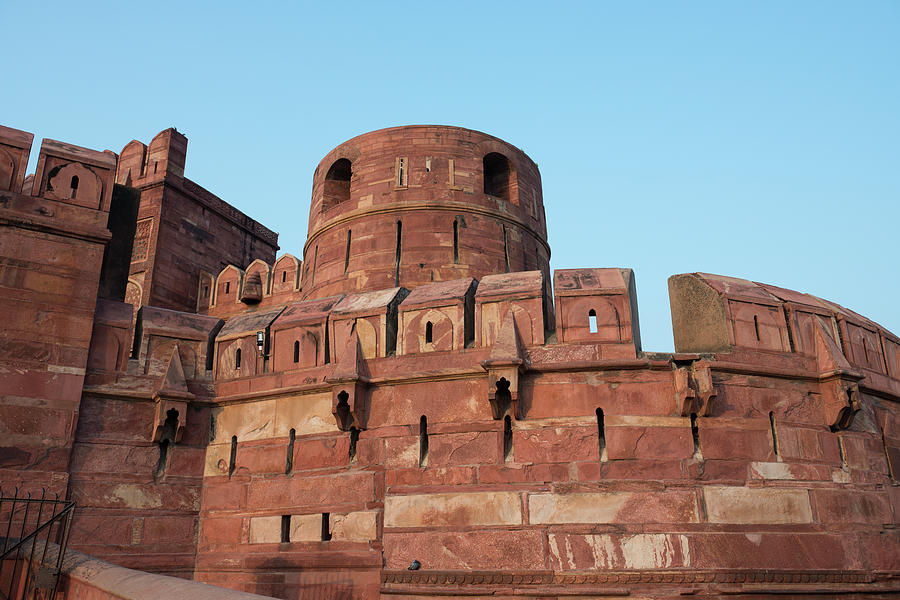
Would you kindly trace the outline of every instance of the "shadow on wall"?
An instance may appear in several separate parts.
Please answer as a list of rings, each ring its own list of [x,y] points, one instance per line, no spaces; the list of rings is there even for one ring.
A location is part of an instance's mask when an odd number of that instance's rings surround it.
[[[256,573],[263,574],[264,579],[256,582],[253,593],[287,599],[320,600],[350,600],[360,595],[358,591],[354,594],[354,580],[345,574],[341,574],[317,571],[305,571],[299,568],[287,572],[283,572],[284,560],[272,560],[261,563]]]

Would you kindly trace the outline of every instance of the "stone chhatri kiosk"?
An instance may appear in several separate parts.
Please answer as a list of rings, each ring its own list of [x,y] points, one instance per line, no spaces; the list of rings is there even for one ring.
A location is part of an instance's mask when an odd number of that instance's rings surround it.
[[[117,156],[44,140],[37,174],[24,178],[31,135],[0,128],[0,300],[9,316],[1,333],[0,482],[59,490],[78,503],[71,547],[119,565],[279,598],[570,597],[883,597],[900,592],[900,338],[866,318],[824,299],[761,283],[697,272],[669,278],[676,353],[643,351],[633,274],[625,268],[551,270],[539,169],[520,149],[486,134],[455,127],[411,125],[366,133],[334,148],[315,169],[305,259],[276,255],[277,236],[183,176],[187,138],[170,128],[147,146],[133,141]]]

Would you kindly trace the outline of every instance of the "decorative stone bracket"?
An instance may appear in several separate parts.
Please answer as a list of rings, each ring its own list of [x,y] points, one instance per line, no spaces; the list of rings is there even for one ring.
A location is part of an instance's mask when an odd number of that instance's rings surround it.
[[[712,380],[710,363],[695,357],[690,358],[695,361],[688,365],[676,367],[674,372],[675,404],[675,410],[681,417],[686,417],[693,413],[703,417],[711,414],[713,404],[717,394]]]
[[[348,431],[352,428],[363,430],[366,424],[368,408],[368,400],[367,387],[364,382],[357,381],[353,382],[343,382],[332,387],[332,412],[339,430]]]
[[[155,407],[151,438],[152,442],[161,442],[166,432],[166,424],[170,411],[177,411],[177,423],[173,432],[169,433],[171,437],[170,442],[177,443],[181,440],[186,423],[186,416],[188,403],[195,399],[195,395],[189,391],[181,362],[178,346],[176,342],[170,357],[166,372],[153,396]]]
[[[512,311],[509,311],[504,319],[499,333],[495,341],[489,358],[481,363],[488,374],[488,399],[490,403],[493,419],[500,420],[509,412],[519,421],[525,418],[524,409],[519,400],[519,376],[525,369],[524,353],[520,343],[518,333]]]
[[[835,341],[828,334],[820,321],[816,320],[816,351],[820,385],[826,421],[833,431],[847,429],[851,425],[856,414],[860,409],[858,382],[866,377],[852,367]]]
[[[366,362],[360,346],[357,331],[354,327],[344,351],[330,376],[325,380],[332,385],[332,413],[339,429],[346,432],[352,428],[362,430],[366,428],[369,403],[368,379],[367,374]]]
[[[177,424],[172,441],[170,442],[177,443],[181,441],[186,422],[187,401],[180,401],[167,398],[163,398],[158,395],[154,397],[155,407],[153,429],[151,441],[158,442],[162,441],[165,425],[169,411],[174,409],[177,413]]]

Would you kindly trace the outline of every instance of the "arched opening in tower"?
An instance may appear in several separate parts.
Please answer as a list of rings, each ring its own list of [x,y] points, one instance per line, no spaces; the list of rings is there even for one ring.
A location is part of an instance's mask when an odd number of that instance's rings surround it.
[[[324,212],[337,205],[350,199],[350,184],[352,172],[352,164],[348,159],[342,158],[334,162],[329,169],[325,177],[324,186],[322,210]]]
[[[484,191],[485,194],[506,200],[510,200],[510,190],[511,168],[510,164],[507,158],[501,154],[493,152],[485,155],[483,159]]]

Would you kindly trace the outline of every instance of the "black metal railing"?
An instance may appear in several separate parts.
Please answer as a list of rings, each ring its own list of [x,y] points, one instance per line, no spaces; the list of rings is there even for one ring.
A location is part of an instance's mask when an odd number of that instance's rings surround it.
[[[30,491],[22,495],[17,487],[10,497],[0,488],[0,569],[0,600],[52,599],[56,592],[72,519],[74,502],[60,500],[58,493],[50,497],[42,488],[40,498],[33,497]]]

